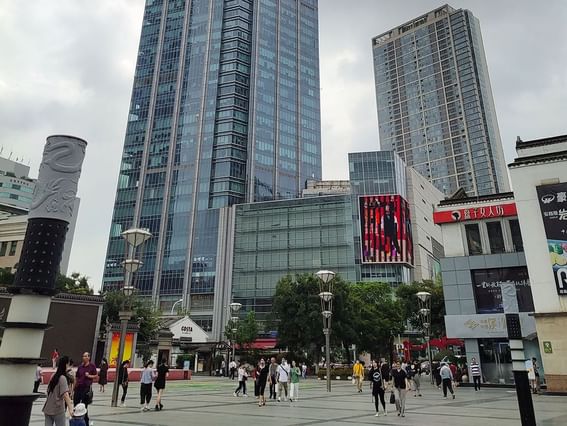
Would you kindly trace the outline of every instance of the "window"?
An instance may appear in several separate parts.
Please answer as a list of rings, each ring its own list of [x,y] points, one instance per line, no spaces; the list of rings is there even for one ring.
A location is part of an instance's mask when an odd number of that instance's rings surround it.
[[[495,254],[497,253],[501,253],[505,252],[504,240],[502,231],[501,222],[488,222],[486,223],[489,242],[491,253]]]
[[[17,241],[14,241],[10,242],[9,256],[14,256],[16,254],[16,250],[18,242]]]
[[[469,255],[477,255],[482,254],[482,248],[481,237],[479,228],[478,224],[465,224],[465,230]]]
[[[514,251],[524,251],[523,247],[523,243],[520,229],[518,220],[516,219],[511,219],[513,220],[509,220],[509,224],[511,237]],[[1,250],[0,253],[1,255]]]
[[[0,256],[5,256],[6,254],[8,242],[2,242],[0,246]]]

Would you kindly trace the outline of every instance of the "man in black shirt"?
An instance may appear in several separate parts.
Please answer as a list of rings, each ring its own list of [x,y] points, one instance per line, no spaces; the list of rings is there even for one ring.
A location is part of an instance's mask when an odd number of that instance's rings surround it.
[[[393,380],[393,384],[396,403],[396,407],[398,412],[398,416],[405,417],[405,407],[406,395],[409,388],[409,385],[406,371],[403,370],[399,362],[396,362],[395,367],[392,371],[391,374]]]

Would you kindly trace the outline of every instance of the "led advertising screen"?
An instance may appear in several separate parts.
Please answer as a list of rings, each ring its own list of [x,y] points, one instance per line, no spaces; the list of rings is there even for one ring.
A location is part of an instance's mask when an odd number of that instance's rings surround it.
[[[516,289],[516,295],[520,312],[534,312],[534,306],[527,267],[510,267],[508,268],[500,268],[473,270],[471,272],[477,313],[481,314],[504,313],[501,286],[502,283],[513,283]]]
[[[536,187],[545,231],[547,239],[548,250],[550,257],[550,261],[554,276],[557,292],[560,295],[567,295],[567,183],[560,183],[541,186]]]
[[[372,196],[359,196],[359,212],[360,216],[362,263],[401,263],[413,265],[414,259],[410,214],[407,201],[398,195],[376,195]]]

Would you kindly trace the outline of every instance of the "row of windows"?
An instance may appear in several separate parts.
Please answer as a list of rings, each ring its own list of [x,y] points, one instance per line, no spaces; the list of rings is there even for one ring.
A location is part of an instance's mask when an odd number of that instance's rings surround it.
[[[1,242],[0,245],[0,256],[15,256],[17,248],[19,241],[10,241],[8,242]]]

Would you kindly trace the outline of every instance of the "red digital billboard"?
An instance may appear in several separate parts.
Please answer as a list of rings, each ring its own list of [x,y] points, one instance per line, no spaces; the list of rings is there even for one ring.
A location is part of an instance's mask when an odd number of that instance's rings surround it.
[[[413,265],[414,259],[410,214],[407,201],[399,195],[373,195],[373,196],[359,196],[359,205],[361,236],[362,263],[401,263]]]

